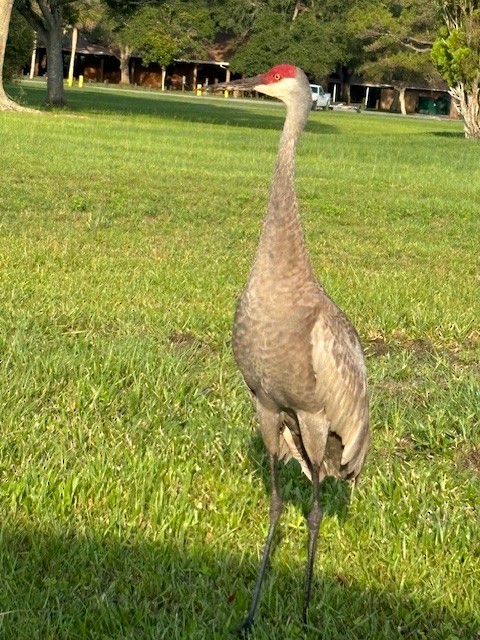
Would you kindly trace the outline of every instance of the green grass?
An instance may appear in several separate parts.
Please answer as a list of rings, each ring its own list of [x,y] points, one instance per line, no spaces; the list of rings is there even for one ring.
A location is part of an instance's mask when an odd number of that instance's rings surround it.
[[[256,246],[284,112],[280,106],[88,87],[67,90],[68,111],[37,114],[0,113],[2,183],[0,200],[0,637],[13,640],[226,638],[245,615],[268,522],[268,476],[253,411],[230,352],[231,318]],[[309,249],[319,278],[356,325],[366,347],[372,405],[372,445],[362,480],[351,496],[347,486],[328,481],[324,489],[325,516],[321,531],[308,631],[300,626],[306,539],[305,514],[311,489],[294,462],[282,469],[281,478],[287,503],[253,638],[478,640],[480,629],[480,444],[479,147],[464,140],[459,122],[330,112],[312,114],[299,149],[298,191]],[[10,89],[24,104],[42,105],[45,87],[27,84]]]

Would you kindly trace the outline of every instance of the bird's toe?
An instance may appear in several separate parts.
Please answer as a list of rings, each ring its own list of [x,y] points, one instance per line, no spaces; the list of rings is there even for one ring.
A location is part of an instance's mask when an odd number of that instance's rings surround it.
[[[235,634],[238,638],[244,639],[248,637],[251,632],[253,628],[253,623],[254,625],[253,619],[249,617],[247,617],[245,621],[236,629]]]

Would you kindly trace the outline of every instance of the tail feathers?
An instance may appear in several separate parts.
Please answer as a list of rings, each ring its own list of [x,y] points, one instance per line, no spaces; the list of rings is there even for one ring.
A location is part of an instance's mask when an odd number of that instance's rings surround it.
[[[301,443],[299,435],[285,426],[281,437],[280,452],[280,458],[286,463],[292,458],[299,462],[302,470],[309,479],[312,480],[311,473],[303,454],[302,456],[303,447]]]
[[[326,476],[332,476],[341,479],[352,479],[358,475],[355,468],[351,469],[348,464],[342,464],[343,445],[341,439],[337,434],[330,432],[327,439],[323,464],[323,468],[320,475],[320,481]],[[286,463],[293,458],[299,463],[303,472],[311,480],[312,478],[310,468],[300,436],[295,426],[288,424],[284,420],[284,426],[280,438],[280,445],[279,458]]]

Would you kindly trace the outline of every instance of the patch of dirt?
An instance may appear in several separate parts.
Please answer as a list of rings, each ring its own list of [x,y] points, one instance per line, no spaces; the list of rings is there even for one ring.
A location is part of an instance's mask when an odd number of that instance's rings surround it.
[[[369,340],[365,345],[365,353],[367,357],[380,357],[405,351],[411,352],[419,362],[423,362],[429,358],[444,358],[454,365],[465,368],[471,368],[480,370],[480,364],[470,362],[462,358],[456,349],[437,347],[428,340],[421,338],[410,340],[392,338],[392,340],[387,342],[383,337],[376,337]]]
[[[367,356],[372,356],[376,357],[385,355],[393,350],[391,346],[384,339],[379,337],[371,340],[367,343],[365,350]]]
[[[383,337],[377,337],[369,341],[366,346],[367,355],[378,356],[382,356],[387,354],[405,350],[410,351],[417,355],[419,359],[423,359],[428,356],[440,353],[440,351],[436,348],[427,340],[422,339],[406,340],[397,340],[393,339],[392,342],[387,342]]]
[[[178,352],[190,352],[197,353],[199,352],[205,355],[211,354],[217,351],[216,345],[207,339],[206,340],[199,336],[187,331],[175,331],[168,336],[167,339],[168,343]]]
[[[464,466],[472,470],[476,473],[480,475],[480,447],[468,453],[463,457],[462,462]]]
[[[191,347],[198,347],[201,343],[197,336],[189,332],[176,331],[169,335],[168,338],[169,343],[173,346],[180,349],[185,349]]]

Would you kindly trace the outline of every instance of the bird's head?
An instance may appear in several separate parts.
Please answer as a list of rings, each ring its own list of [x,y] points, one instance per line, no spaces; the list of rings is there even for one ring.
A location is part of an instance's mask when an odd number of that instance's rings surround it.
[[[210,88],[213,90],[237,89],[242,90],[254,90],[279,99],[288,104],[293,100],[297,100],[302,97],[311,107],[311,91],[307,77],[301,69],[295,66],[288,64],[281,64],[276,65],[266,72],[257,76],[214,85]]]

